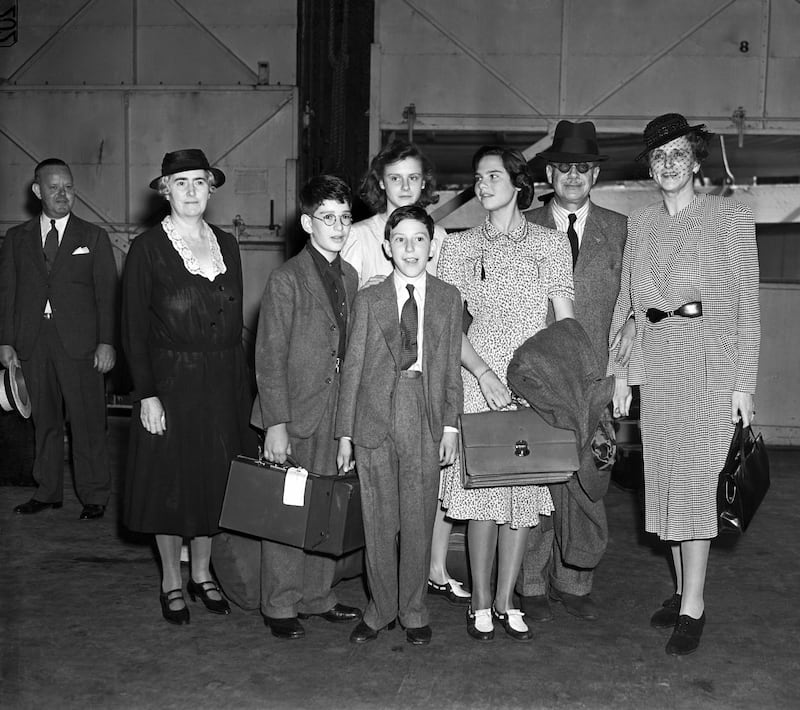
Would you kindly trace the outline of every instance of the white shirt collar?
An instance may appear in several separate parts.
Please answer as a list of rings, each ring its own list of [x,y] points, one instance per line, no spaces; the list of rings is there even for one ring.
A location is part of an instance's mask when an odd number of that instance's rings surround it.
[[[55,220],[55,225],[59,235],[59,243],[63,237],[70,215],[69,213],[65,216]],[[40,230],[42,238],[45,238],[51,227],[51,218],[47,217],[44,213],[41,213],[40,218]]]

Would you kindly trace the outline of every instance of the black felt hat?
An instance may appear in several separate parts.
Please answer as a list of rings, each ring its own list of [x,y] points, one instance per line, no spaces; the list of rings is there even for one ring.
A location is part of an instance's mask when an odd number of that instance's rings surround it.
[[[552,144],[548,150],[538,153],[537,156],[553,163],[565,162],[569,163],[596,162],[607,160],[609,156],[599,154],[595,125],[591,121],[576,123],[566,120],[560,120],[556,127]]]
[[[199,149],[184,149],[164,154],[162,162],[161,175],[155,178],[149,183],[149,187],[157,190],[161,177],[192,170],[206,170],[211,172],[214,176],[216,188],[222,186],[225,182],[225,175],[221,170],[211,167],[203,151]]]
[[[646,148],[636,156],[636,161],[642,160],[650,151],[671,141],[695,131],[701,132],[707,137],[712,135],[705,130],[705,124],[699,124],[691,126],[683,115],[675,113],[668,113],[657,117],[649,122],[645,128],[643,136]]]

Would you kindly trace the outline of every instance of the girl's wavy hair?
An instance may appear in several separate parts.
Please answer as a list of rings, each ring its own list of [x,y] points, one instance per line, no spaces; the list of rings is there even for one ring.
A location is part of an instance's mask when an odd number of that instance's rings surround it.
[[[489,155],[495,155],[500,157],[506,170],[510,177],[512,185],[520,189],[517,198],[517,204],[520,210],[526,210],[532,202],[534,195],[534,181],[527,161],[518,150],[496,145],[488,145],[480,147],[474,155],[472,161],[472,168],[475,173],[480,160]]]
[[[439,198],[436,194],[436,183],[433,173],[434,168],[432,163],[416,145],[404,140],[396,139],[384,146],[372,160],[369,168],[362,180],[359,189],[359,194],[366,204],[377,213],[383,213],[387,207],[387,201],[385,192],[380,186],[380,182],[383,178],[386,166],[400,161],[407,158],[415,158],[419,160],[421,165],[424,185],[417,203],[423,207],[437,203]]]

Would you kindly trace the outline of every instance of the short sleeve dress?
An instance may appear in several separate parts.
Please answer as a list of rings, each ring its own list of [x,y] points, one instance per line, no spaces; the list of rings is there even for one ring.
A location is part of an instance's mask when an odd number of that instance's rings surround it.
[[[175,234],[171,240],[164,228],[163,224],[136,237],[126,259],[123,281],[123,343],[133,382],[135,403],[132,414],[124,504],[124,522],[129,529],[141,532],[195,537],[219,533],[218,522],[231,458],[246,450],[250,396],[242,341],[243,314],[242,309],[243,289],[240,256],[234,236],[209,226],[212,249],[218,272],[212,280],[197,272],[190,253]],[[166,433],[162,436],[147,433],[140,421],[140,400],[157,395],[165,409]]]
[[[505,384],[508,365],[516,348],[544,327],[549,299],[556,297],[573,298],[572,264],[570,248],[564,234],[525,221],[508,234],[499,233],[487,218],[483,225],[464,232],[448,235],[443,245],[438,266],[438,276],[458,288],[473,318],[467,335],[475,350]],[[540,514],[548,514],[554,509],[549,491],[545,486],[515,486],[465,490],[461,483],[460,465],[457,459],[443,477],[442,500],[449,517],[456,519],[492,520],[500,524],[509,523],[512,528],[531,527],[538,524]],[[464,387],[464,409],[467,413],[486,411],[488,407],[475,377],[462,367]]]

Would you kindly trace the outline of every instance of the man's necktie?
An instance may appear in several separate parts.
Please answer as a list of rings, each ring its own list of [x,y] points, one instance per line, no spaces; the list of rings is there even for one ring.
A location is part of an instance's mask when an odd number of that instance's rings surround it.
[[[571,212],[568,216],[569,223],[567,233],[571,248],[572,254],[573,270],[577,261],[579,248],[577,233],[575,229],[575,223],[577,219],[577,215]]]
[[[58,232],[55,225],[55,220],[50,219],[51,227],[46,236],[43,249],[46,264],[48,272],[50,271],[54,262],[55,261],[58,249]]]
[[[401,312],[400,322],[401,338],[401,370],[407,370],[417,361],[417,344],[418,314],[416,302],[414,298],[414,287],[410,284],[406,287],[409,293],[409,298],[403,305]]]

